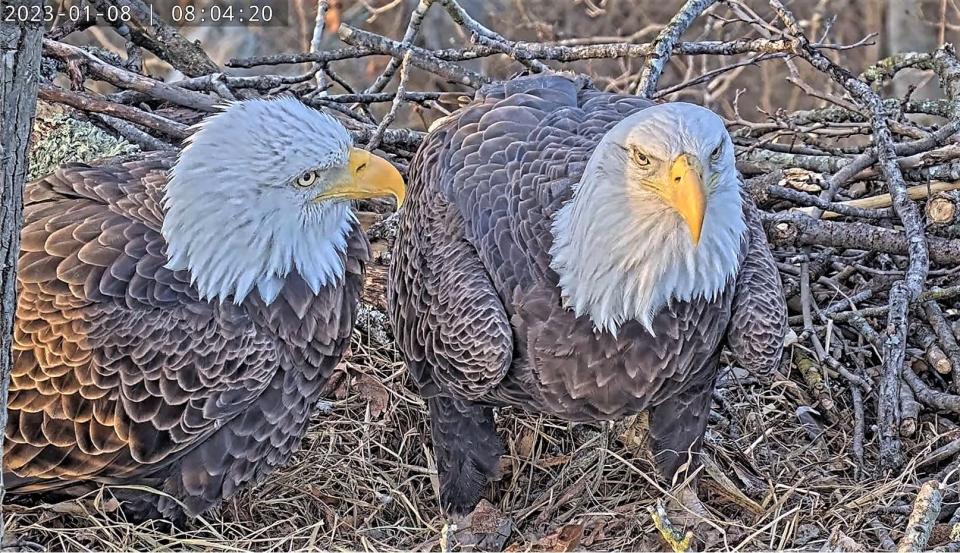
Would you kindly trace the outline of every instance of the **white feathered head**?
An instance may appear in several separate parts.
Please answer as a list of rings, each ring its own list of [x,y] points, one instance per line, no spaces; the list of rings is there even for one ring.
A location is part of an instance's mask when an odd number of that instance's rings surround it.
[[[314,291],[343,276],[342,254],[353,218],[349,200],[393,194],[401,203],[405,192],[402,176],[389,162],[364,150],[353,148],[351,136],[337,120],[292,98],[232,102],[223,111],[202,121],[183,149],[169,177],[164,203],[165,213],[162,232],[167,243],[168,269],[187,269],[202,298],[241,302],[255,287],[268,304],[276,298],[288,274],[295,269]]]
[[[577,314],[588,314],[598,328],[614,332],[627,320],[638,320],[650,329],[652,318],[671,300],[690,301],[701,297],[713,299],[738,269],[740,244],[745,227],[732,141],[721,119],[710,110],[691,104],[678,102],[654,105],[624,119],[603,136],[589,160],[572,201],[565,205],[554,220],[553,268],[557,271],[564,298]]]

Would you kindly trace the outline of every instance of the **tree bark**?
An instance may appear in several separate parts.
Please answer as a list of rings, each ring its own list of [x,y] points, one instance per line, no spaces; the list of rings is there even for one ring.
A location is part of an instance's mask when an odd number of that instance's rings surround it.
[[[22,224],[23,188],[28,169],[29,140],[35,111],[43,30],[40,22],[18,21],[0,21],[0,136],[0,153],[2,177],[0,188],[0,429],[5,427],[7,420],[7,399],[12,358],[12,345],[13,325],[16,308],[16,269],[20,246],[20,231]],[[43,0],[0,0],[0,10],[9,5],[34,7],[43,5]],[[0,472],[0,505],[3,498],[2,470]],[[0,451],[3,451],[3,435],[0,431]],[[3,524],[0,518],[0,540],[2,540]]]

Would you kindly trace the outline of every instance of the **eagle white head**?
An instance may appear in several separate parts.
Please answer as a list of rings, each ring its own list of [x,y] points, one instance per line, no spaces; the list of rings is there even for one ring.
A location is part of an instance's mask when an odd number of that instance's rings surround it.
[[[290,271],[296,270],[315,293],[325,284],[335,282],[345,273],[341,256],[353,218],[349,200],[392,194],[402,203],[405,187],[401,175],[388,161],[352,146],[352,137],[337,120],[292,98],[232,102],[223,111],[202,121],[189,139],[169,177],[164,200],[165,215],[161,231],[167,243],[168,269],[189,271],[202,299],[242,302],[255,287],[266,304],[274,301]]]
[[[715,297],[738,271],[741,240],[746,227],[742,212],[739,178],[735,168],[733,143],[721,119],[709,109],[679,102],[651,106],[621,121],[603,136],[589,160],[572,199],[556,214],[553,224],[552,266],[559,276],[559,284],[565,301],[579,315],[588,314],[597,328],[615,333],[624,322],[637,319],[652,333],[651,320],[672,300],[685,301]]]

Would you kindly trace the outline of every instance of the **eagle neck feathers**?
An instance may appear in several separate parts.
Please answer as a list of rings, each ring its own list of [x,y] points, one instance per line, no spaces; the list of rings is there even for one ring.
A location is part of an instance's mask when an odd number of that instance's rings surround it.
[[[552,269],[556,272],[562,301],[579,316],[589,316],[597,331],[606,331],[615,335],[624,323],[637,320],[653,336],[652,323],[657,314],[674,301],[715,300],[736,275],[740,264],[741,241],[746,237],[739,182],[723,183],[711,192],[699,245],[694,247],[682,220],[676,212],[664,205],[648,201],[631,201],[631,192],[612,184],[613,180],[592,159],[578,184],[574,186],[572,198],[557,211],[552,222],[553,244],[550,250]]]
[[[348,203],[344,202],[322,206],[285,217],[252,210],[231,198],[216,205],[204,205],[200,202],[169,202],[162,230],[167,243],[168,269],[188,271],[201,299],[225,301],[241,304],[254,289],[266,305],[275,301],[290,274],[296,272],[316,295],[324,286],[339,283],[343,279],[348,235],[356,219]]]

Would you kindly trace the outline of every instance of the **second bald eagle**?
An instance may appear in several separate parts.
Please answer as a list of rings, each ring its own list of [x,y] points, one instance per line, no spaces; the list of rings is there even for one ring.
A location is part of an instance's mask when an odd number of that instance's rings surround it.
[[[494,406],[514,406],[578,421],[609,419],[649,410],[651,444],[661,471],[670,478],[692,450],[696,452],[705,429],[721,349],[725,344],[745,368],[766,371],[778,365],[787,314],[779,278],[755,207],[742,193],[731,139],[720,118],[705,108],[683,103],[654,104],[636,97],[600,92],[582,80],[553,75],[528,77],[484,88],[472,103],[434,126],[410,167],[409,201],[401,216],[390,279],[389,302],[395,336],[413,378],[428,401],[443,505],[449,514],[462,515],[474,508],[486,483],[495,473],[502,450],[493,419]]]

